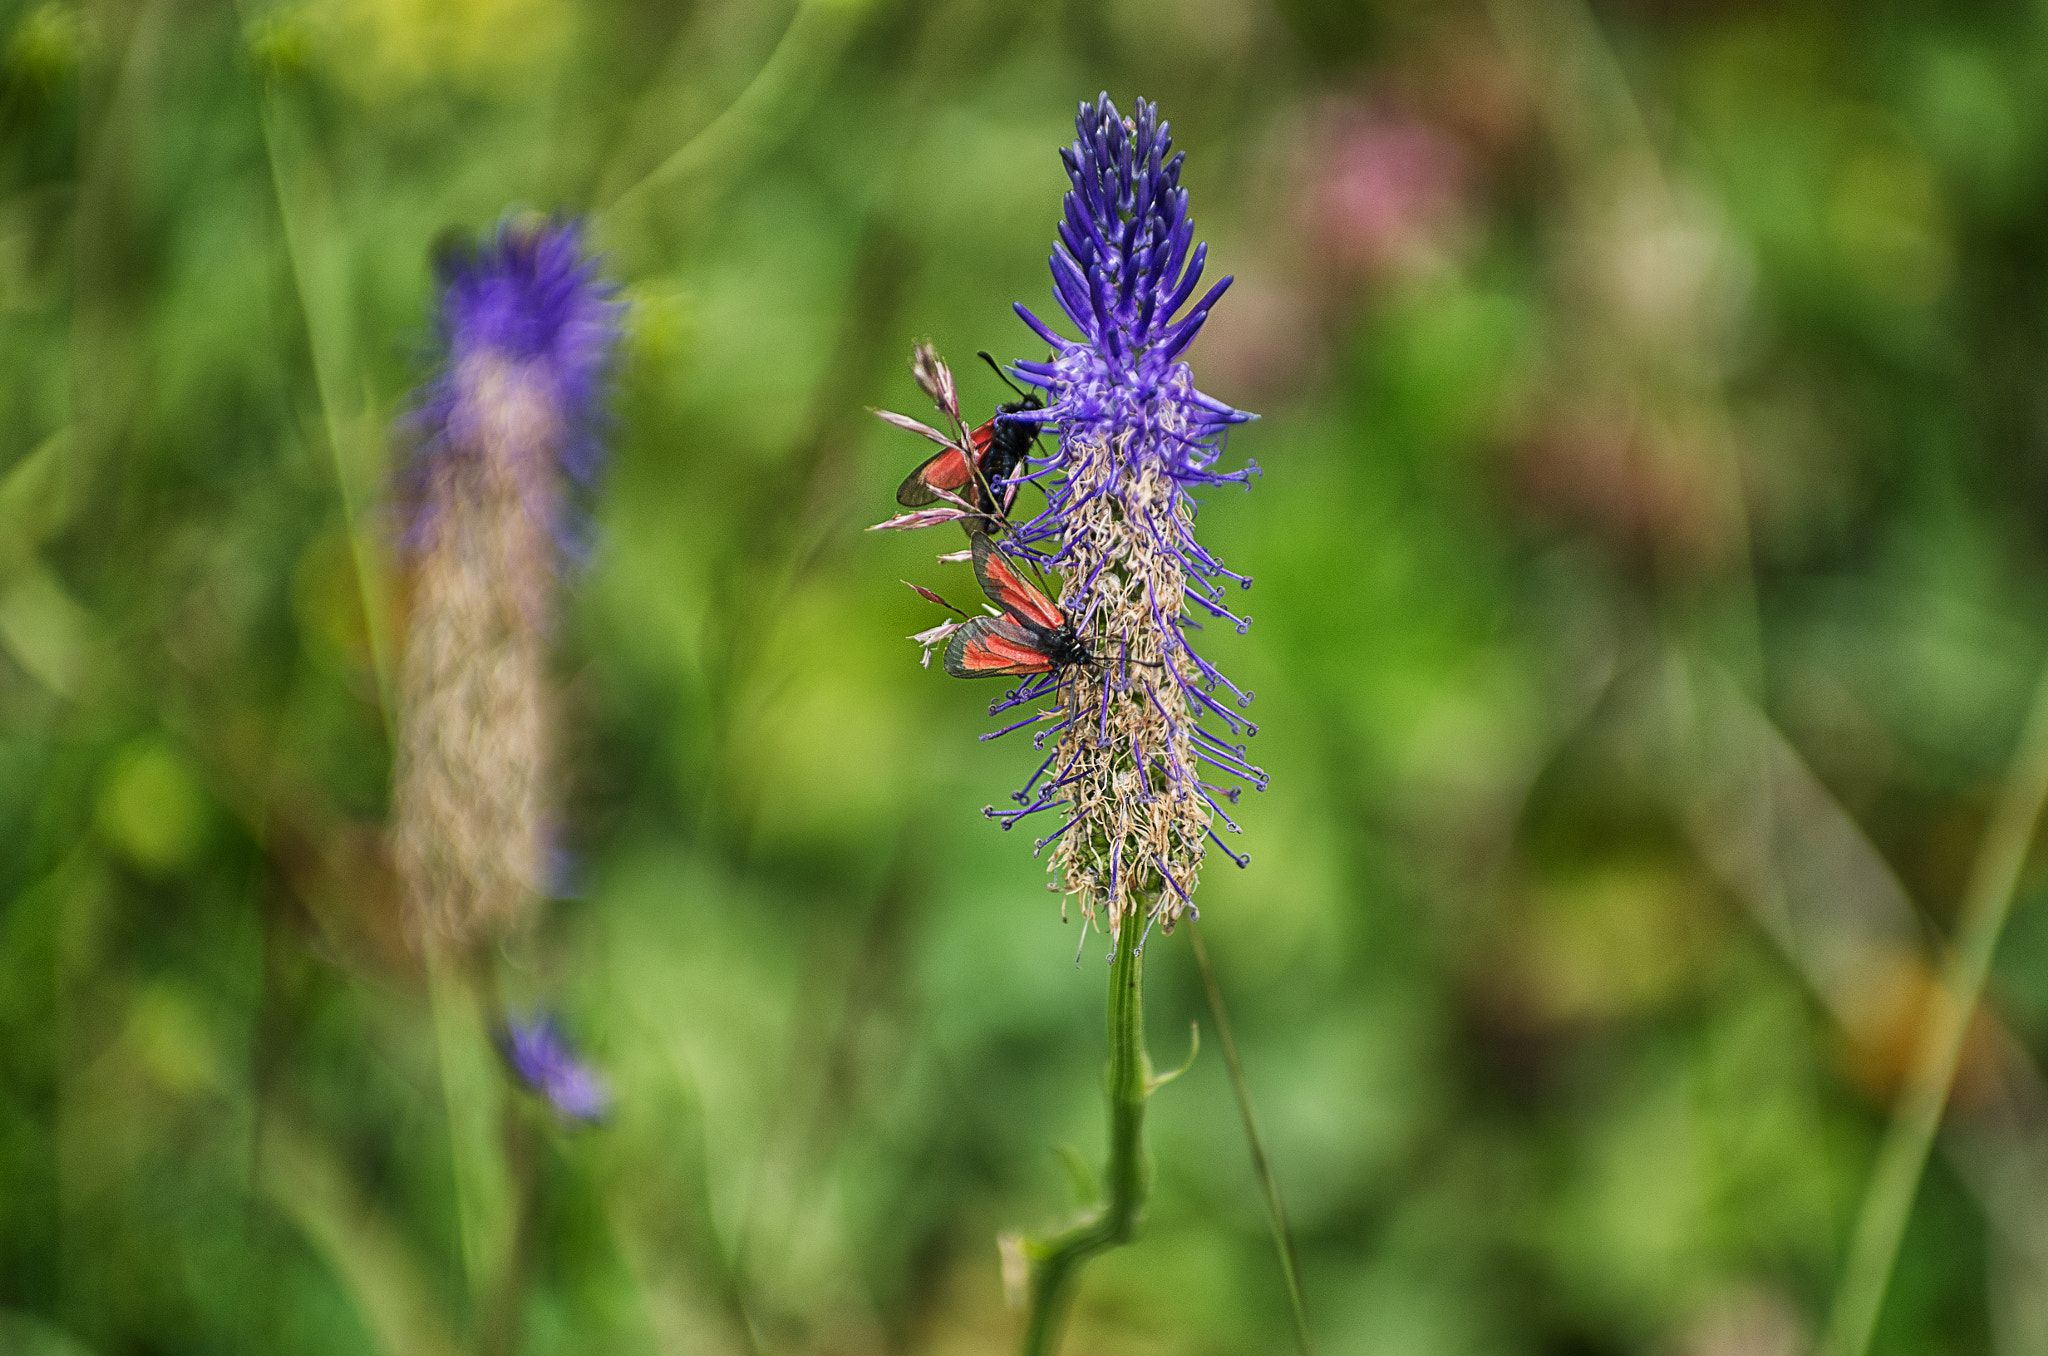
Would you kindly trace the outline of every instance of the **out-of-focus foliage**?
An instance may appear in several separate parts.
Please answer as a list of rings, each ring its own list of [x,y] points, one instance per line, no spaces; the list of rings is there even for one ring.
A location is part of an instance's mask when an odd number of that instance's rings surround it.
[[[1256,579],[1253,632],[1200,637],[1258,696],[1255,753],[1274,785],[1242,806],[1250,870],[1211,863],[1201,910],[1299,1236],[1310,1314],[1326,1353],[1797,1353],[1818,1328],[1918,1012],[2048,633],[2048,16],[2023,4],[1451,3],[782,3],[47,0],[0,6],[0,974],[0,1350],[44,1353],[443,1352],[471,1341],[457,1073],[382,863],[391,642],[406,603],[382,499],[426,346],[431,246],[517,206],[587,213],[631,304],[608,471],[558,649],[571,748],[564,891],[539,936],[499,961],[513,1006],[555,1005],[616,1096],[609,1121],[577,1131],[526,1108],[536,1179],[524,1351],[971,1352],[1010,1344],[993,1238],[1071,1206],[1059,1145],[1099,1155],[1102,943],[1075,944],[1023,843],[979,814],[1028,769],[1026,747],[977,744],[985,688],[920,670],[904,637],[936,620],[899,577],[961,589],[945,535],[866,537],[919,448],[863,407],[915,408],[909,346],[932,336],[981,409],[1003,394],[963,357],[1031,352],[1010,300],[1043,301],[1073,104],[1101,89],[1159,100],[1184,150],[1198,227],[1236,283],[1191,356],[1204,388],[1265,416],[1230,445],[1267,469],[1251,494],[1213,494],[1204,539]],[[2048,1043],[2048,899],[2029,874],[1878,1333],[1883,1352],[2036,1352],[2048,1320],[2040,1090]],[[1212,1353],[1285,1349],[1285,1298],[1221,1064],[1206,1051],[1152,1106],[1157,1184],[1144,1237],[1087,1273],[1070,1350]],[[1151,942],[1151,1028],[1162,1064],[1207,1011],[1182,936]]]

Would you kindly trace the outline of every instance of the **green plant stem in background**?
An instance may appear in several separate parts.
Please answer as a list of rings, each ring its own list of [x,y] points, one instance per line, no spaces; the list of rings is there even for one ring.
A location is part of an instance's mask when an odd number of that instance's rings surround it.
[[[1277,1178],[1271,1166],[1255,1116],[1231,1026],[1195,919],[1190,918],[1186,924],[1244,1127],[1249,1152],[1266,1201],[1269,1222],[1288,1295],[1297,1344],[1304,1356],[1314,1356],[1314,1347],[1306,1317],[1295,1248]]]
[[[538,1187],[535,1133],[518,1098],[507,1097],[501,1112],[503,1147],[512,1195],[509,1239],[505,1246],[498,1276],[493,1280],[488,1309],[479,1319],[479,1351],[485,1356],[515,1356],[519,1346],[528,1279],[538,1241],[535,1236]]]
[[[1845,1270],[1833,1305],[1825,1350],[1831,1356],[1863,1356],[1871,1342],[1922,1172],[1950,1092],[1970,1022],[1976,1010],[2048,789],[2048,669],[2044,669],[2016,751],[1969,879],[1956,943],[1943,964],[1941,985],[1930,1000],[1931,1012],[1921,1028],[1907,1082],[1895,1107],[1860,1213]]]
[[[482,1323],[494,1312],[509,1270],[516,1208],[514,1187],[503,1135],[510,1092],[504,1084],[501,1063],[492,1044],[493,992],[471,959],[437,941],[425,943],[431,1019],[435,1037],[449,1139],[463,1262],[473,1312]]]
[[[341,1160],[319,1138],[276,1105],[257,1107],[259,1151],[255,1165],[255,1184],[329,1264],[379,1351],[417,1356],[456,1356],[462,1349],[444,1322],[418,1259],[412,1255],[400,1230],[350,1176]]]
[[[283,244],[312,360],[312,373],[347,536],[387,745],[396,747],[394,670],[383,591],[384,567],[365,532],[361,517],[363,490],[381,477],[381,453],[374,448],[367,414],[351,422],[341,410],[348,350],[338,295],[345,291],[345,279],[331,260],[324,269],[316,266],[301,218],[314,212],[302,202],[315,196],[310,172],[302,165],[295,181],[288,175],[279,146],[287,119],[278,94],[266,84],[261,96],[260,124]]]
[[[722,189],[739,172],[790,132],[827,86],[828,77],[865,16],[866,0],[804,0],[766,62],[742,92],[718,116],[654,167],[599,206],[596,212],[598,231],[608,251],[636,254],[622,269],[631,274],[637,265],[654,266],[659,252],[641,258],[636,252],[647,248],[621,219],[636,219],[649,209],[650,200],[675,199],[678,184],[691,188],[684,205],[704,210],[721,199]]]
[[[1142,995],[1142,948],[1128,943],[1128,930],[1137,925],[1126,919],[1125,944],[1119,945],[1111,963],[1107,1004],[1109,1049],[1105,1078],[1109,1115],[1110,1144],[1103,1203],[1089,1216],[1057,1235],[1022,1244],[1029,1268],[1027,1324],[1021,1350],[1024,1356],[1043,1356],[1056,1351],[1081,1264],[1094,1255],[1133,1238],[1149,1186],[1150,1167],[1143,1143],[1144,1106],[1153,1086],[1144,1041]]]

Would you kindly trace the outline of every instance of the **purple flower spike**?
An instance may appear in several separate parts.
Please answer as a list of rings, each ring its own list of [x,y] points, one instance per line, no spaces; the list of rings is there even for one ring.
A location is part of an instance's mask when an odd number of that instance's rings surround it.
[[[564,549],[574,547],[565,505],[570,482],[588,484],[599,467],[598,422],[621,309],[581,248],[576,226],[535,218],[506,219],[478,248],[442,254],[436,326],[443,358],[407,416],[418,446],[399,487],[407,506],[406,563],[414,588],[399,679],[400,735],[393,790],[393,849],[413,933],[467,947],[509,935],[528,923],[549,881],[548,848],[555,732],[547,640]]]
[[[1014,362],[1013,373],[1050,393],[1045,409],[1008,416],[1057,429],[1057,449],[1033,463],[1048,495],[1045,511],[1015,529],[1004,549],[1062,573],[1061,608],[1074,620],[1098,663],[1029,680],[992,706],[992,715],[1044,697],[1057,702],[1059,747],[1011,809],[987,812],[1007,828],[1043,812],[1061,823],[1037,845],[1050,850],[1060,889],[1076,896],[1090,921],[1102,910],[1113,933],[1142,915],[1170,927],[1193,910],[1192,895],[1214,824],[1238,828],[1218,807],[1237,793],[1205,781],[1222,773],[1262,790],[1267,781],[1239,742],[1254,730],[1238,712],[1251,700],[1188,644],[1193,612],[1226,621],[1241,633],[1250,624],[1225,607],[1227,582],[1250,586],[1195,540],[1196,487],[1245,482],[1256,468],[1214,472],[1228,427],[1254,418],[1198,391],[1183,355],[1230,282],[1227,277],[1199,294],[1207,247],[1195,243],[1178,156],[1155,106],[1140,100],[1126,119],[1106,95],[1079,107],[1076,142],[1061,154],[1071,181],[1050,262],[1055,300],[1082,337],[1068,340],[1020,304],[1018,314],[1053,351],[1047,362]]]
[[[494,457],[510,463],[496,469],[514,481],[529,512],[558,531],[559,471],[580,487],[592,483],[601,464],[600,424],[607,377],[620,331],[622,309],[613,286],[599,277],[597,260],[584,255],[579,223],[510,216],[477,247],[444,250],[435,266],[442,294],[435,329],[445,359],[418,402],[412,419],[423,439],[409,477],[417,506],[409,540],[432,531],[438,466],[454,459]]]
[[[556,1021],[550,1016],[542,1015],[529,1022],[510,1021],[504,1045],[507,1061],[520,1081],[564,1116],[577,1121],[592,1122],[602,1119],[610,1105],[610,1094],[594,1070],[579,1060]]]
[[[1179,360],[1232,280],[1224,277],[1188,306],[1203,275],[1207,245],[1193,245],[1187,191],[1178,185],[1183,156],[1171,152],[1170,126],[1158,119],[1156,106],[1139,99],[1135,119],[1123,119],[1106,93],[1078,110],[1076,143],[1061,153],[1071,182],[1050,262],[1059,307],[1083,335],[1079,344],[1065,339],[1020,303],[1016,312],[1055,351],[1049,362],[1015,362],[1012,369],[1053,394],[1048,409],[1014,417],[1057,424],[1063,441],[1119,442],[1126,461],[1155,463],[1180,486],[1245,481],[1249,472],[1211,473],[1225,429],[1253,418],[1195,390],[1188,365]],[[1056,537],[1057,524],[1047,523],[1037,538]]]

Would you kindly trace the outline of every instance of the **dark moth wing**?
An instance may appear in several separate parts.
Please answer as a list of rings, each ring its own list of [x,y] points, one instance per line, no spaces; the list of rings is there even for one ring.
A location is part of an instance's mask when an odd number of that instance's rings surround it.
[[[996,549],[985,534],[977,532],[972,537],[972,557],[977,576],[988,598],[1007,613],[1014,615],[1032,626],[1048,631],[1057,631],[1065,625],[1066,619],[1062,610],[1019,573],[1009,559]]]
[[[1018,676],[1049,672],[1060,666],[1040,648],[1037,641],[1011,616],[977,617],[962,625],[951,637],[944,655],[944,667],[949,675],[959,678]]]
[[[916,468],[900,485],[896,497],[899,505],[912,508],[924,506],[939,500],[939,490],[964,498],[969,497],[963,493],[974,481],[974,469],[967,456],[960,448],[949,446],[938,452]]]

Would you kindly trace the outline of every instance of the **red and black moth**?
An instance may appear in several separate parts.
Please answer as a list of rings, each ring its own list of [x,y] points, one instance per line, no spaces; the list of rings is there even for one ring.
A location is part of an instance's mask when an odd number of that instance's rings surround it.
[[[1094,664],[1094,656],[1061,608],[1025,579],[983,532],[971,533],[973,563],[977,577],[988,598],[1003,610],[1001,615],[970,618],[952,634],[944,655],[944,667],[950,675],[962,678],[1017,676],[1047,673],[1071,666]]]
[[[1034,423],[1006,420],[1006,416],[1043,409],[1043,401],[1035,394],[1018,389],[986,351],[979,354],[1019,394],[1019,400],[998,404],[996,415],[967,434],[968,447],[949,445],[917,467],[899,486],[896,502],[909,509],[937,502],[943,494],[964,500],[982,513],[1004,521],[1022,486],[1011,479],[1025,459],[1038,434]]]

